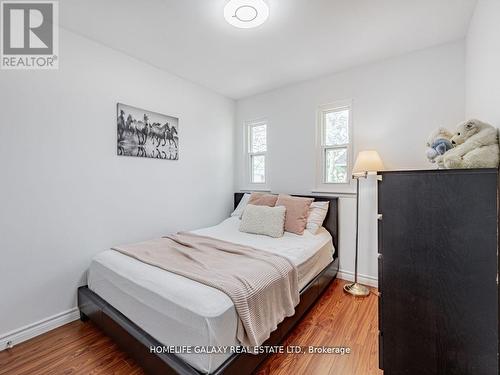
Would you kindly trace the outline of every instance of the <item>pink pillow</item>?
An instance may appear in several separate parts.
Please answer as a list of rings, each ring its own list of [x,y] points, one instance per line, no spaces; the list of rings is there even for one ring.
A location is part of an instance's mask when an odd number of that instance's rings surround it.
[[[313,198],[295,197],[287,195],[280,194],[276,203],[276,206],[286,206],[285,225],[285,231],[297,234],[302,235],[306,227],[309,210],[311,204],[314,200]]]
[[[248,204],[264,206],[274,207],[279,196],[275,195],[266,193],[258,192],[252,192],[249,199]]]

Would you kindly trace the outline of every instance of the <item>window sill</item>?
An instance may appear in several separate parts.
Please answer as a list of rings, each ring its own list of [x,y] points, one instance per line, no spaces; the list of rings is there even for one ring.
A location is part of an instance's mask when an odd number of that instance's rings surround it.
[[[259,192],[271,192],[271,190],[267,188],[263,187],[262,188],[252,187],[249,187],[245,188],[239,188],[240,192],[254,192],[252,191]]]
[[[329,184],[321,183],[315,186],[312,190],[313,193],[321,193],[335,195],[337,196],[354,197],[356,196],[356,186],[351,179],[349,182],[345,183],[333,184]]]
[[[341,191],[333,189],[330,190],[326,189],[314,189],[310,191],[313,194],[319,194],[330,195],[335,197],[354,198],[356,197],[356,192],[346,191]]]

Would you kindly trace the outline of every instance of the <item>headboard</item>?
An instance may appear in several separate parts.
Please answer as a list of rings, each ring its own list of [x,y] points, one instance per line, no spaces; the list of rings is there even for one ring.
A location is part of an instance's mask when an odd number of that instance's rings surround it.
[[[328,231],[332,235],[333,242],[335,249],[335,253],[334,257],[338,257],[339,251],[338,240],[339,236],[338,223],[338,197],[319,196],[301,195],[294,195],[297,196],[311,198],[315,198],[315,201],[329,201],[329,209],[323,225]],[[237,192],[234,195],[234,208],[236,208],[245,193]]]

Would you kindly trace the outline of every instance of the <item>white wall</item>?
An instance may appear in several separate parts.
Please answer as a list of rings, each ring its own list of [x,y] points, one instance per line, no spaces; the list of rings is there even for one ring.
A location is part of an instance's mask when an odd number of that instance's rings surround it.
[[[468,118],[476,117],[490,123],[495,126],[500,127],[500,106],[499,102],[500,94],[500,0],[479,0],[471,21],[466,41],[466,113]]]
[[[354,152],[369,148],[378,150],[388,169],[417,169],[430,168],[425,155],[425,144],[428,134],[435,128],[442,125],[452,127],[464,118],[464,41],[454,43],[416,52],[400,57],[356,68],[337,74],[291,86],[237,101],[236,150],[236,188],[245,188],[243,161],[244,149],[243,122],[258,118],[268,118],[268,160],[270,171],[270,187],[273,192],[310,193],[315,187],[315,141],[316,111],[319,105],[341,100],[353,99]],[[376,184],[372,178],[368,181],[362,181],[360,223],[360,274],[364,276],[363,281],[370,282],[377,278],[376,246]],[[340,198],[340,252],[341,268],[347,276],[354,270],[355,196]]]
[[[230,213],[234,181],[233,177],[234,101],[228,99],[103,46],[61,30],[60,71],[0,71],[0,138],[2,142],[0,149],[0,338],[8,332],[75,307],[77,287],[85,283],[85,272],[93,255],[114,245],[156,237],[174,231],[214,225]],[[116,102],[120,102],[180,117],[180,161],[172,161],[116,156]]]

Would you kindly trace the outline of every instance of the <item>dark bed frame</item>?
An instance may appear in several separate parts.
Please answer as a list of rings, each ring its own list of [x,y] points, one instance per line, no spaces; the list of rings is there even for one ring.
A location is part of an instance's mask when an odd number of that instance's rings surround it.
[[[163,345],[135,324],[107,302],[85,286],[78,288],[78,305],[82,321],[90,320],[117,343],[119,347],[130,355],[148,374],[169,374],[198,375],[202,373],[195,369],[174,354],[166,353],[150,353],[150,347],[162,347]],[[329,201],[329,211],[323,225],[332,235],[335,248],[334,260],[313,279],[300,293],[300,302],[296,307],[294,315],[285,319],[271,335],[263,345],[279,345],[293,329],[335,278],[339,269],[338,224],[338,198],[332,197],[312,196],[317,201]],[[240,375],[253,373],[264,361],[271,354],[263,353],[258,355],[248,354],[234,354],[230,357],[218,368],[212,374],[223,375]],[[244,193],[234,193],[234,208],[238,205]]]

